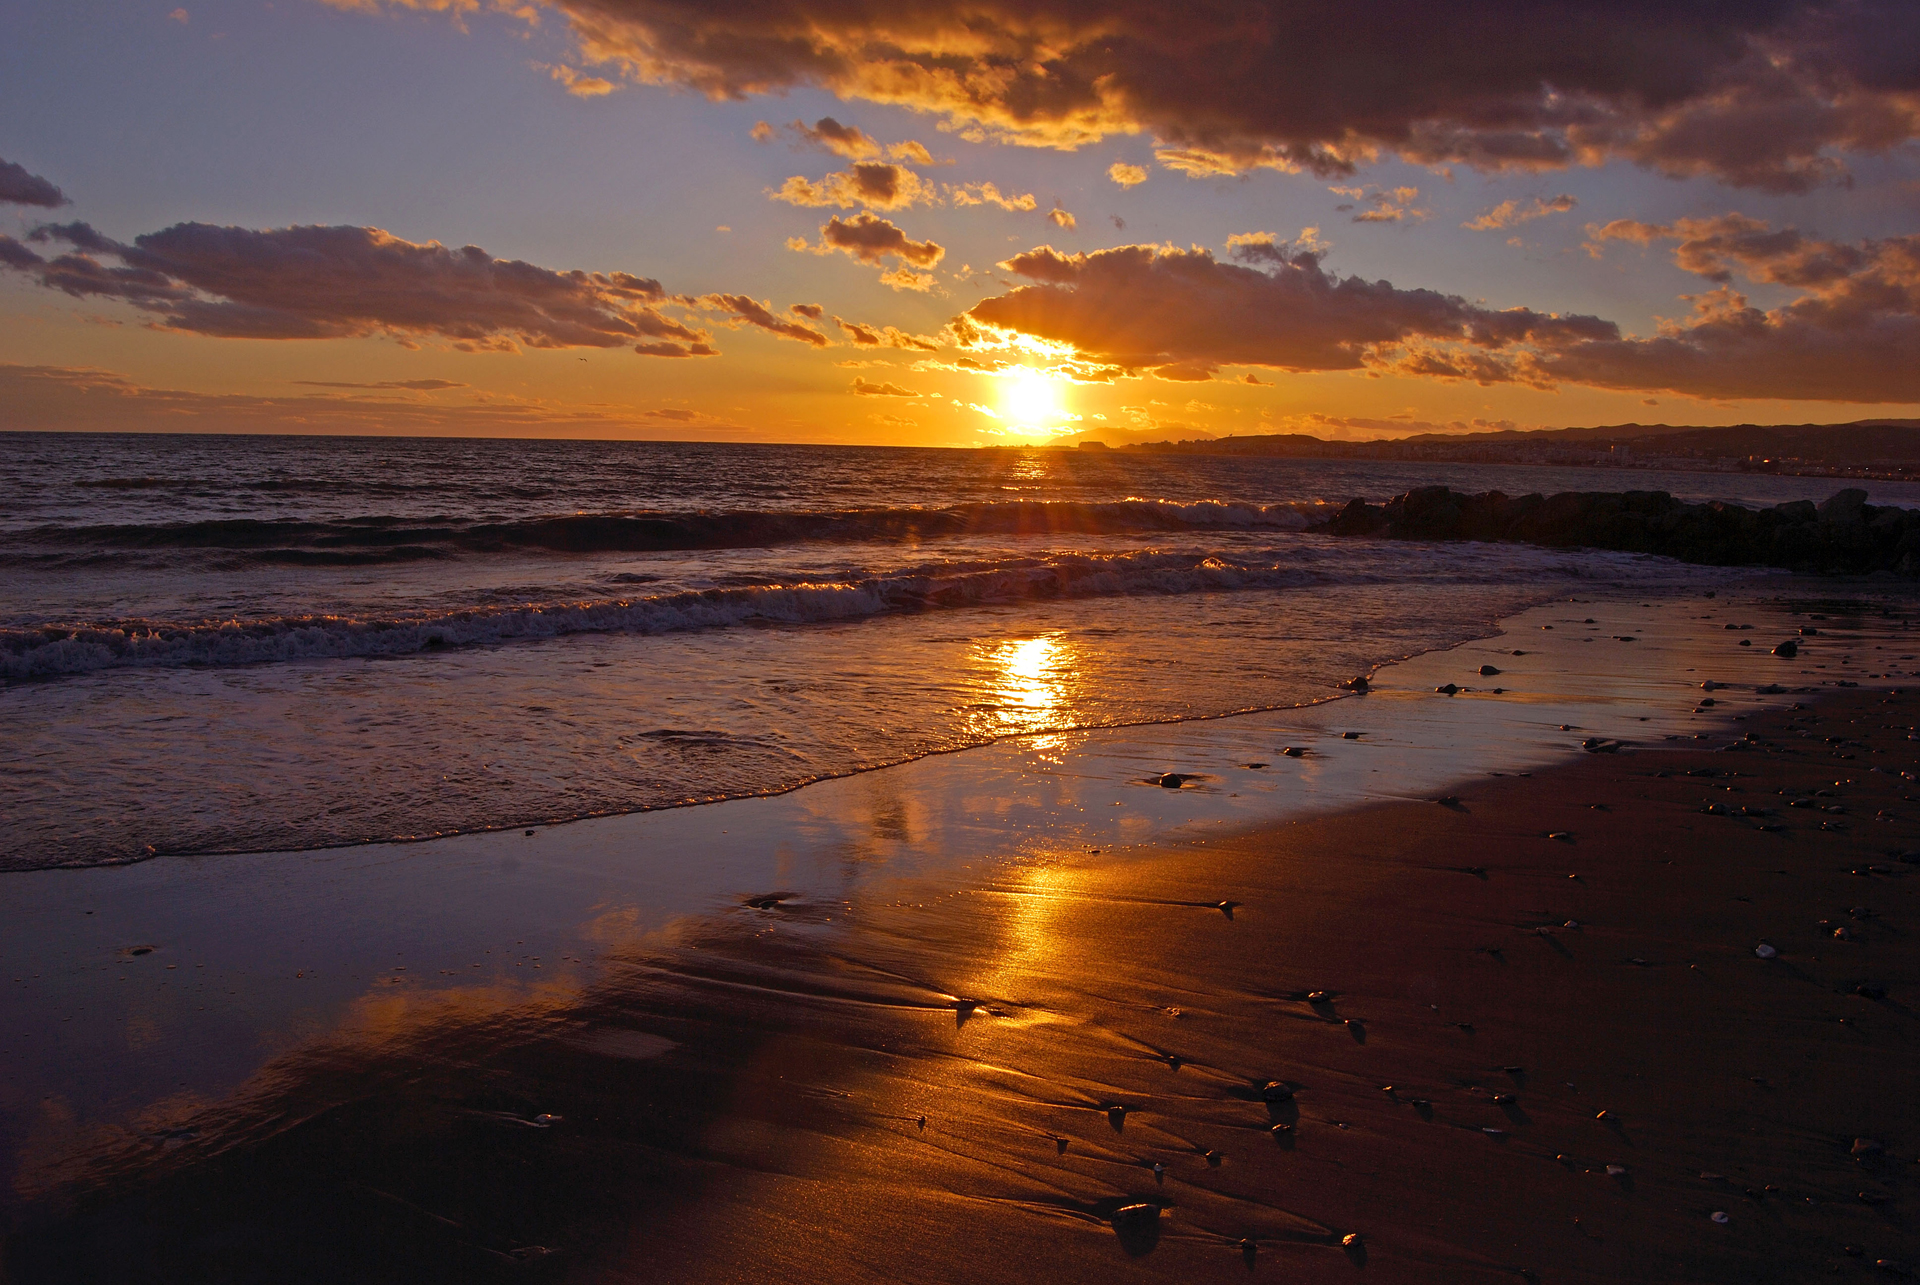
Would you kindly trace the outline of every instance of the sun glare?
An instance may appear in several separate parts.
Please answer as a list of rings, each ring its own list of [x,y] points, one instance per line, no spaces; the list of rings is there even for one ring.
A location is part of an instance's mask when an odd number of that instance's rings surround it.
[[[1043,372],[1029,368],[1009,377],[1002,399],[1002,406],[1010,422],[1023,427],[1051,427],[1063,417],[1060,402],[1061,381]]]

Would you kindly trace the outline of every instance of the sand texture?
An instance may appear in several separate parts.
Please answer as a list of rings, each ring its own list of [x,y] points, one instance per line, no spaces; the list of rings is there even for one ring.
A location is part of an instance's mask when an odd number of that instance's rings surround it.
[[[300,1046],[230,1100],[198,1110],[164,1138],[133,1130],[21,1178],[3,1261],[8,1282],[1365,1280],[1779,1282],[1874,1277],[1920,1261],[1920,1061],[1916,883],[1915,696],[1859,691],[1748,720],[1743,741],[1599,754],[1529,777],[1480,778],[1446,801],[1374,806],[1224,838],[1060,859],[972,888],[902,882],[895,896],[850,908],[764,894],[626,957],[584,994]]]

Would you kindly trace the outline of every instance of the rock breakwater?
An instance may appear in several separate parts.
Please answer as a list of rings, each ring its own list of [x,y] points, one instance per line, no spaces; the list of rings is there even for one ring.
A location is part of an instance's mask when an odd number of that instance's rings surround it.
[[[1765,565],[1821,574],[1887,572],[1920,579],[1920,511],[1866,504],[1867,491],[1844,489],[1819,505],[1804,500],[1756,510],[1725,502],[1687,503],[1659,491],[1582,492],[1512,497],[1497,491],[1469,495],[1435,486],[1413,489],[1378,506],[1356,498],[1316,529],[1338,536],[1377,536],[1396,539],[1513,542],[1552,547],[1587,547],[1653,554],[1705,565]]]

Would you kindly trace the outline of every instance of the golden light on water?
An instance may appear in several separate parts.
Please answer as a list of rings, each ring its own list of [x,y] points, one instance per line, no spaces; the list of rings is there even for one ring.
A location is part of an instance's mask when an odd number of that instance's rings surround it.
[[[979,731],[995,736],[1018,735],[1074,722],[1070,686],[1076,675],[1076,651],[1062,633],[1055,632],[1031,638],[978,645],[975,657],[986,670],[986,687],[978,718]]]

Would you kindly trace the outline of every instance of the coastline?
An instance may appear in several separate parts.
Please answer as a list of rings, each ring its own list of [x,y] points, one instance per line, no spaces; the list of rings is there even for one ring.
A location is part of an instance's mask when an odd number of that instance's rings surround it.
[[[1762,699],[1690,714],[1681,632],[1654,674],[1595,660],[1582,693],[1477,692],[1436,699],[1424,680],[1493,653],[1497,639],[1412,659],[1370,697],[1287,712],[1306,753],[1278,780],[1321,805],[1262,822],[1255,793],[1204,782],[1172,792],[1129,774],[1121,811],[1158,809],[1129,833],[1072,819],[1127,765],[1210,769],[1197,740],[1011,746],[941,814],[924,787],[869,800],[858,836],[716,872],[734,888],[727,902],[632,915],[646,894],[600,898],[601,956],[539,943],[476,987],[385,970],[383,932],[421,907],[378,908],[377,866],[416,886],[461,865],[366,849],[329,878],[336,902],[373,916],[343,949],[367,966],[345,1017],[285,1014],[255,1025],[278,1040],[237,1088],[147,1102],[113,1125],[31,1134],[11,1197],[8,1277],[33,1281],[49,1250],[139,1251],[187,1278],[207,1235],[256,1237],[248,1203],[282,1195],[279,1238],[311,1255],[368,1253],[397,1279],[482,1279],[494,1269],[557,1279],[619,1279],[638,1263],[685,1279],[914,1277],[1003,1279],[1035,1251],[1060,1256],[1061,1274],[1245,1271],[1238,1240],[1252,1238],[1258,1264],[1343,1273],[1357,1247],[1408,1280],[1510,1273],[1529,1255],[1407,1226],[1464,1215],[1440,1199],[1464,1165],[1520,1208],[1470,1207],[1542,1263],[1567,1247],[1531,1227],[1541,1132],[1468,1119],[1505,1064],[1536,1066],[1575,1047],[1635,1129],[1660,1113],[1621,1060],[1645,1019],[1668,1039],[1808,1041],[1805,1013],[1783,1028],[1764,993],[1722,1012],[1742,953],[1712,934],[1729,913],[1799,922],[1807,905],[1858,878],[1901,894],[1904,864],[1879,877],[1808,867],[1732,911],[1703,901],[1709,878],[1732,878],[1742,822],[1699,814],[1698,780],[1637,775],[1651,755],[1693,763],[1663,740],[1565,765],[1567,699],[1601,716],[1735,731],[1730,708],[1770,734],[1784,714],[1757,712]],[[1900,1101],[1902,1070],[1882,1056],[1912,1036],[1891,1016],[1869,1059],[1820,1089],[1822,1102]],[[1108,1202],[1171,1191],[1152,1253],[1117,1253]],[[1915,839],[1911,821],[1856,818],[1853,831],[1793,831],[1799,856]],[[1897,904],[1863,931],[1889,986],[1881,1017],[1911,999]],[[1534,968],[1510,996],[1490,993],[1517,974],[1486,946],[1573,969],[1592,995],[1586,1033],[1555,1008],[1567,979]],[[1260,1076],[1300,1081],[1292,1153],[1255,1118]],[[1362,1154],[1323,1153],[1309,1173],[1269,1171],[1275,1154],[1297,1155],[1333,1119]],[[1265,715],[1176,732],[1245,732],[1210,745],[1224,764],[1286,725]],[[1661,988],[1682,970],[1652,944],[1682,944],[1714,975],[1711,998]],[[792,795],[842,822],[852,794],[912,764]],[[508,886],[475,847],[464,855],[476,892],[437,911],[452,920]],[[584,884],[609,876],[577,848],[526,861],[535,893],[571,861]],[[1673,1225],[1644,1230],[1628,1191],[1614,1243],[1673,1246]],[[1422,1003],[1480,1008],[1472,1036],[1417,1021]],[[1445,1145],[1399,1136],[1414,1095],[1431,1102]],[[1655,867],[1685,826],[1720,866]],[[1537,1104],[1544,1068],[1519,1103],[1542,1127],[1571,1128],[1568,1100]],[[1628,644],[1598,630],[1561,648],[1572,659],[1601,642],[1650,658],[1662,641],[1650,631]],[[296,915],[320,908],[289,872],[262,871]],[[1471,775],[1456,810],[1424,801],[1425,782]],[[1783,942],[1775,974],[1812,980],[1802,944]],[[603,850],[619,833],[598,822],[551,831]],[[1399,774],[1400,804],[1361,770],[1371,753]],[[220,920],[206,880],[185,894],[209,933]],[[576,909],[535,898],[512,906],[522,924]],[[1588,927],[1536,935],[1533,911],[1563,913]],[[1698,754],[1704,764],[1790,762],[1751,751]],[[1579,812],[1595,790],[1632,800],[1611,813]],[[967,834],[942,819],[979,812],[982,793],[1000,796]],[[1628,1185],[1670,1193],[1636,1158]],[[120,879],[146,867],[30,876]],[[1757,663],[1722,637],[1715,663]],[[973,750],[943,765],[977,774],[986,760]],[[184,950],[180,935],[120,967]],[[293,978],[260,977],[262,993],[296,991]],[[1358,743],[1334,739],[1358,720],[1374,728]],[[1332,991],[1329,1010],[1285,997]],[[1462,1160],[1462,1140],[1496,1158]],[[1104,1107],[1133,1105],[1115,1129]]]

